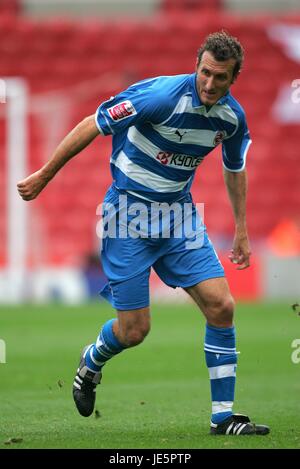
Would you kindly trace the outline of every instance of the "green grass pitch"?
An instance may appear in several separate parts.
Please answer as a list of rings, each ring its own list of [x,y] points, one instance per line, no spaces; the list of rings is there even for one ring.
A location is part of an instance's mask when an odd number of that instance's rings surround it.
[[[209,381],[203,353],[204,320],[194,305],[190,304],[172,306],[154,305],[152,309],[152,330],[144,343],[117,356],[105,367],[102,384],[98,387],[96,407],[100,415],[87,418],[80,417],[73,404],[71,390],[81,348],[94,340],[102,323],[113,316],[111,308],[100,303],[67,308],[58,304],[44,306],[0,307],[0,338],[6,342],[6,364],[0,363],[0,448],[158,448],[181,449],[204,448],[300,448],[299,404],[300,394],[300,365],[292,362],[292,341],[300,337],[300,317],[288,304],[239,304],[236,310],[237,348],[240,352],[237,377],[235,412],[248,413],[255,422],[269,424],[272,432],[267,436],[236,437],[212,436],[208,434],[211,407]],[[10,438],[21,438],[19,443],[5,444]]]

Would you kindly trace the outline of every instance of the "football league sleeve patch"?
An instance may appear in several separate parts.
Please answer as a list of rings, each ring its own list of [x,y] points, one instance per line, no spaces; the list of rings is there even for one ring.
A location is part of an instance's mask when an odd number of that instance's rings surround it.
[[[96,123],[99,131],[106,135],[116,134],[121,132],[138,122],[150,120],[153,113],[153,98],[148,90],[141,91],[136,88],[129,88],[126,90],[104,102],[98,107],[95,116]]]
[[[134,106],[130,100],[125,100],[125,101],[115,104],[107,109],[109,116],[114,122],[129,118],[131,116],[133,116],[137,114],[137,112]]]

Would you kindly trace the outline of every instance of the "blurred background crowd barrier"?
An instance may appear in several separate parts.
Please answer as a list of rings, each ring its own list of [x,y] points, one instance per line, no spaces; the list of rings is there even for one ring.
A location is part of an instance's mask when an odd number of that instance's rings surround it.
[[[253,255],[252,268],[237,273],[227,259],[231,246],[234,230],[232,215],[223,181],[220,147],[208,156],[198,171],[193,187],[194,201],[205,203],[205,221],[211,238],[224,264],[233,293],[237,299],[254,300],[284,298],[299,299],[300,273],[300,167],[299,163],[300,87],[300,9],[298,1],[252,0],[75,0],[1,0],[0,6],[0,303],[55,300],[77,303],[97,296],[105,279],[98,259],[99,243],[96,235],[97,209],[111,181],[109,166],[111,139],[99,136],[84,152],[65,167],[36,201],[25,203],[17,196],[16,181],[38,169],[49,157],[63,136],[84,117],[94,113],[99,104],[134,82],[148,77],[194,72],[197,51],[207,34],[224,29],[241,40],[246,52],[244,69],[231,91],[245,109],[253,143],[249,151],[247,165],[249,178],[248,219]],[[183,298],[181,292],[168,289],[153,275],[152,282],[152,297],[166,301],[178,301]]]

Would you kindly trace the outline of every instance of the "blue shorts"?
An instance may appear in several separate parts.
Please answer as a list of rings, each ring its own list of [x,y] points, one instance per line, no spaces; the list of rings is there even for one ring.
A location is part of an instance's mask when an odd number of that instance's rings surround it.
[[[149,275],[152,267],[163,282],[172,288],[193,286],[200,282],[211,278],[224,277],[224,270],[210,240],[207,235],[205,226],[199,216],[189,194],[177,203],[177,208],[188,208],[189,212],[184,212],[184,216],[178,212],[176,216],[170,216],[170,234],[165,232],[162,223],[153,223],[154,217],[150,218],[151,203],[137,198],[119,190],[112,186],[107,192],[104,202],[104,237],[102,241],[101,260],[104,272],[108,279],[108,283],[100,293],[105,298],[118,310],[132,310],[149,306]],[[131,228],[125,234],[121,232],[120,226],[124,227],[124,219],[119,214],[127,212],[127,228],[130,221],[136,229],[134,234]],[[144,218],[138,218],[136,214],[141,215],[141,210],[137,211],[141,202],[144,215],[148,213],[148,226],[144,222]],[[182,228],[177,221],[184,219],[190,221],[189,229]],[[123,201],[120,205],[120,194],[126,201],[125,212]],[[175,228],[180,227],[174,237]],[[132,208],[134,215],[128,214]],[[112,228],[108,230],[108,222]],[[136,223],[138,219],[141,223]]]

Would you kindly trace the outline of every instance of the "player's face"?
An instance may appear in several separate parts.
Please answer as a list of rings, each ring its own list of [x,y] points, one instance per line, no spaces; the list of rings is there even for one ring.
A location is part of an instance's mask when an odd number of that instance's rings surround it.
[[[202,56],[200,63],[197,61],[197,90],[200,98],[204,105],[211,106],[217,102],[229,90],[230,86],[234,81],[233,76],[233,72],[236,60],[232,58],[225,61],[217,61],[209,51],[205,51]]]

